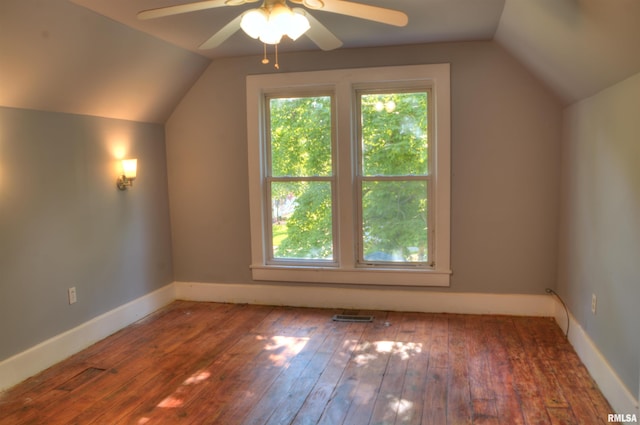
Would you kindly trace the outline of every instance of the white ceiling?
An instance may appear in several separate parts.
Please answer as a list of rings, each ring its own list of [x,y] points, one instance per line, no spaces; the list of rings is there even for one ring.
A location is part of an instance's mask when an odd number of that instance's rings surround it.
[[[409,44],[430,42],[492,39],[500,20],[505,0],[357,0],[357,2],[404,11],[409,17],[408,26],[400,28],[318,10],[309,12],[341,40],[344,48]],[[259,6],[260,2],[236,6],[223,7],[149,20],[138,20],[135,15],[142,10],[193,2],[198,0],[70,0],[76,3],[123,24],[209,58],[261,54],[264,45],[239,31],[219,47],[211,50],[198,50],[198,46],[242,12]],[[280,48],[284,51],[318,50],[316,46],[304,36],[295,42],[283,42]]]
[[[184,0],[0,0],[0,106],[72,113],[147,122],[164,122],[175,106],[212,60],[223,57],[262,54],[262,44],[239,31],[220,47],[209,51],[199,51],[197,47],[227,22],[252,5],[225,7],[147,21],[138,21],[135,14],[141,10],[188,2]],[[568,104],[591,95],[640,71],[640,0],[357,0],[363,3],[401,10],[409,15],[408,27],[398,28],[315,10],[312,14],[344,42],[344,48],[474,40],[494,40],[522,62]],[[304,37],[297,41],[285,43],[280,48],[284,51],[320,50]]]

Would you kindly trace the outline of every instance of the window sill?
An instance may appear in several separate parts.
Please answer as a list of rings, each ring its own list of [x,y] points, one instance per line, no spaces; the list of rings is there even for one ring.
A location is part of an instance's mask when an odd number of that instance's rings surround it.
[[[330,268],[303,266],[291,266],[255,265],[251,267],[253,279],[259,281],[299,282],[320,283],[400,286],[449,287],[451,271],[381,268]]]

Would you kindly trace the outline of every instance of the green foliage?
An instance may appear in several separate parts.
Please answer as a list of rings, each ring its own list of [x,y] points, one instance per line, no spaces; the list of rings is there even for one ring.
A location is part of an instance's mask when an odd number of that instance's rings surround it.
[[[272,169],[272,176],[280,177],[285,176],[301,177],[308,176],[330,176],[332,172],[331,153],[331,98],[327,96],[320,97],[286,98],[270,98],[271,159]]]
[[[427,94],[422,93],[387,93],[365,94],[361,96],[362,142],[362,172],[364,176],[419,176],[428,174]],[[363,244],[364,259],[370,261],[426,261],[427,249],[427,218],[426,203],[427,189],[424,181],[365,181],[362,188]]]
[[[426,261],[427,243],[426,183],[422,181],[375,181],[363,183],[363,245],[364,259],[370,261]]]
[[[273,245],[278,247],[287,236],[287,227],[285,222],[285,224],[273,223],[272,227],[273,241]]]
[[[362,155],[363,175],[367,176],[384,175],[388,176],[413,175],[427,175],[427,112],[426,93],[416,93],[365,94],[361,96],[362,138]]]
[[[329,260],[333,257],[331,190],[330,184],[325,182],[305,182],[300,184],[303,188],[299,191],[300,195],[296,199],[296,207],[293,213],[287,220],[287,237],[282,240],[275,253],[277,258],[309,259],[318,259]]]
[[[271,175],[275,177],[327,177],[332,175],[331,128],[331,97],[326,96],[294,98],[274,98],[270,100]],[[333,250],[332,236],[331,195],[330,183],[304,181],[276,182],[272,183],[272,206],[279,211],[281,206],[286,206],[287,200],[295,199],[296,206],[286,223],[287,234],[285,238],[274,236],[275,257],[294,259],[331,259]],[[281,216],[273,219],[280,220]]]
[[[426,182],[411,180],[375,181],[375,176],[422,176],[428,174],[427,123],[427,97],[425,92],[402,93],[361,94],[362,152],[362,174],[374,180],[365,181],[362,188],[363,246],[365,259],[373,261],[427,261],[427,227]],[[286,236],[282,237],[282,226],[277,239],[274,231],[275,258],[300,259],[333,259],[331,185],[329,181],[310,181],[309,177],[330,177],[333,172],[331,145],[331,98],[327,96],[314,97],[270,99],[271,163],[273,177],[295,177],[295,180],[277,181],[272,184],[272,203],[278,226],[286,225]],[[294,205],[286,208],[287,200],[295,199]]]

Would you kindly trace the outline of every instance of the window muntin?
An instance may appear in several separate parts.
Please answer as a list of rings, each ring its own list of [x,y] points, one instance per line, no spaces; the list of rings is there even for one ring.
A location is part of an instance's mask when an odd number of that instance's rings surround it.
[[[277,97],[271,96],[265,97],[267,116],[267,156],[269,163],[267,174],[267,197],[270,206],[267,232],[270,236],[270,262],[277,263],[302,261],[313,262],[334,262],[335,227],[333,218],[334,198],[333,177],[334,173],[333,148],[333,103],[331,95],[302,95],[298,96]]]
[[[429,209],[429,142],[428,89],[403,89],[395,88],[391,91],[379,90],[357,91],[356,96],[359,118],[359,148],[358,153],[359,163],[357,180],[359,185],[359,220],[358,261],[360,265],[370,265],[391,263],[397,266],[405,265],[430,267]]]

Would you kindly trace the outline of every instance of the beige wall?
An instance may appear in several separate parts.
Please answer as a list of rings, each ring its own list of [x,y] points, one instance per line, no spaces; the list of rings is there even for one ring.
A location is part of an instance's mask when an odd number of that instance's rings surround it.
[[[564,116],[564,128],[562,158],[562,191],[558,287],[573,314],[607,359],[633,395],[638,395],[640,368],[640,268],[640,118],[640,73],[566,109]],[[591,312],[591,294],[597,295],[597,314]]]
[[[561,102],[494,41],[421,45],[376,49],[361,49],[281,55],[281,72],[355,67],[449,62],[452,70],[452,263],[453,271],[451,291],[498,293],[542,293],[545,287],[554,286],[556,276],[559,142],[561,130]],[[218,283],[251,282],[246,137],[245,75],[272,72],[272,68],[260,64],[259,56],[214,61],[176,109],[166,124],[167,150],[175,280]]]

